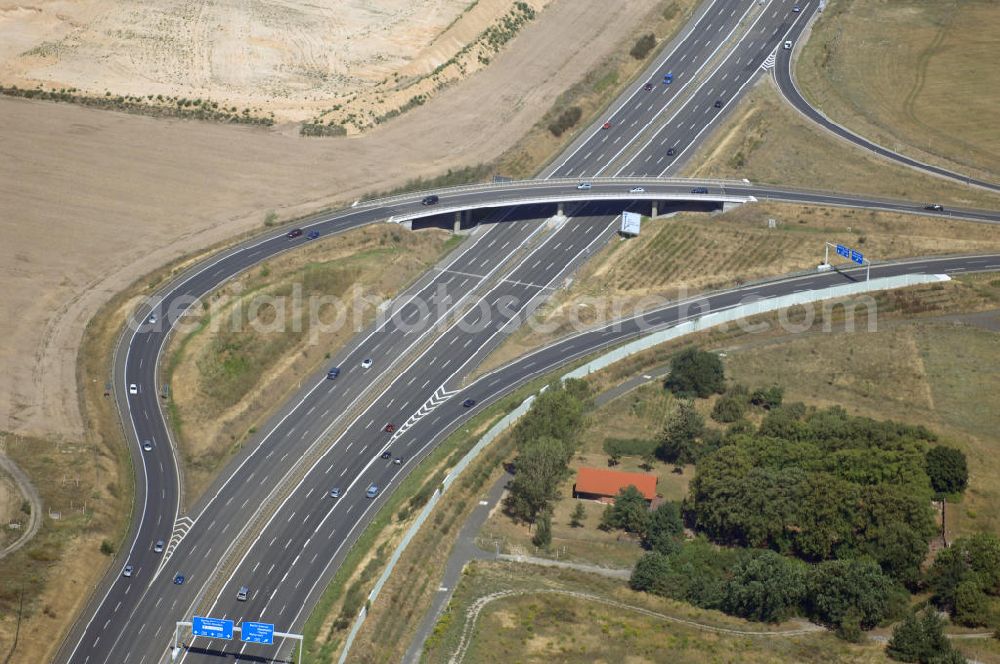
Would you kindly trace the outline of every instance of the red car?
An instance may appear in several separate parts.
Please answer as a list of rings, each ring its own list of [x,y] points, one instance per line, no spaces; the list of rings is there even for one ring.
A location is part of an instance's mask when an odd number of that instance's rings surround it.
[[[394,424],[390,423],[389,423],[385,425],[384,430],[387,433],[392,433],[394,432],[396,428]]]
[[[294,238],[302,236],[303,232],[302,229],[295,229],[288,232],[287,237],[290,238]]]
[[[605,122],[602,127],[605,130],[610,129],[612,125],[611,125],[610,121],[606,122]]]

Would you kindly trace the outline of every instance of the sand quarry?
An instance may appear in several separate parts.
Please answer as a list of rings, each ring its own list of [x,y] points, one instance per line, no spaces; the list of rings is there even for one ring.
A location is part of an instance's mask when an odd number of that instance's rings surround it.
[[[384,112],[429,89],[422,79],[449,60],[512,9],[513,0],[232,0],[42,0],[20,2],[0,1],[0,81],[25,87],[72,88],[91,94],[197,98],[274,113],[277,120],[304,120],[335,106],[349,106],[358,111]],[[532,8],[542,9],[550,0],[529,0]]]
[[[276,210],[283,219],[354,199],[365,192],[389,189],[413,177],[439,174],[447,169],[491,161],[523,136],[553,104],[557,96],[634,36],[659,0],[638,0],[609,4],[600,0],[553,0],[487,67],[438,93],[430,102],[358,137],[320,139],[299,137],[296,132],[144,117],[63,104],[0,97],[0,334],[0,429],[79,441],[84,435],[78,403],[75,359],[85,324],[105,301],[138,278],[177,257],[261,226],[267,210]],[[122,12],[124,6],[168,6],[166,1],[41,3],[37,7],[0,5],[0,48],[21,54],[31,44],[11,45],[18,26],[49,25],[44,39],[54,41]],[[98,87],[105,85],[95,70],[67,66],[65,71],[90,76]],[[109,67],[108,80],[130,80],[125,67]],[[109,62],[127,63],[126,55],[111,54]]]

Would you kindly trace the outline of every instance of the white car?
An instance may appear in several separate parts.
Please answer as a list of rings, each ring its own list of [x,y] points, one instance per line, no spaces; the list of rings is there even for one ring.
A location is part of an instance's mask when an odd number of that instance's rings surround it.
[[[131,383],[133,384],[129,384],[129,388],[128,388],[130,396],[131,395],[137,395],[138,393],[138,389],[137,384]]]
[[[645,193],[645,189],[642,187],[637,187],[634,187],[629,190],[630,193]]]
[[[783,46],[785,50],[791,50],[792,46],[792,42],[789,40],[784,41],[784,46]]]
[[[155,324],[157,321],[157,317],[155,313],[154,313],[149,316],[148,321],[149,324]]]
[[[123,577],[131,577],[134,569],[132,565],[126,565],[124,568],[122,573]]]
[[[373,362],[372,358],[366,358],[362,361],[361,366],[363,369],[367,369],[371,367],[373,363]]]
[[[145,440],[143,444],[143,449],[148,452],[152,451],[153,447],[152,442],[149,440]]]
[[[585,182],[578,184],[576,188],[579,190],[589,190],[592,188],[592,184],[588,182]]]

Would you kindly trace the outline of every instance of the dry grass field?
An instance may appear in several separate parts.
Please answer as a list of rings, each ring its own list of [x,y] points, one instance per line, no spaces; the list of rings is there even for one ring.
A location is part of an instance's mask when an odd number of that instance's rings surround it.
[[[909,155],[996,182],[1000,179],[1000,125],[994,120],[1000,99],[1000,71],[996,66],[1000,43],[1000,6],[993,0],[884,1],[876,0],[833,0],[817,21],[795,72],[804,95],[831,117],[874,141]]]
[[[874,156],[826,132],[785,103],[771,78],[764,77],[750,88],[740,104],[711,135],[686,163],[682,174],[695,177],[747,178],[755,182],[781,184],[800,187],[942,203],[960,206],[1000,209],[1000,196],[988,192],[917,172],[889,161]]]
[[[445,90],[424,105],[360,138],[325,140],[300,138],[293,132],[149,118],[52,103],[0,98],[0,114],[4,119],[0,151],[0,278],[6,286],[0,298],[0,367],[0,427],[14,431],[79,437],[84,429],[77,404],[75,355],[85,324],[112,295],[163,264],[246,231],[259,229],[267,210],[276,210],[282,220],[353,200],[367,192],[391,189],[414,177],[434,175],[478,161],[490,163],[526,134],[565,88],[581,80],[609,55],[631,45],[630,37],[661,2],[641,0],[610,8],[597,0],[557,0],[520,31],[518,38],[481,72]],[[12,14],[7,12],[0,24],[8,28]],[[502,110],[484,115],[483,108]]]
[[[389,225],[381,225],[315,241],[305,248],[276,258],[230,282],[211,297],[211,308],[193,312],[185,322],[188,333],[175,335],[165,355],[164,378],[171,386],[171,416],[184,461],[185,500],[191,504],[253,430],[296,391],[303,377],[312,374],[375,316],[374,303],[388,299],[424,272],[461,238],[442,231],[415,232]],[[337,298],[342,310],[329,303],[318,309],[317,325],[312,325],[312,297]],[[333,324],[342,312],[343,325]],[[280,313],[270,301],[282,305]]]
[[[335,107],[341,110],[334,120],[353,119],[352,126],[369,126],[375,117],[397,108],[416,95],[427,95],[482,68],[518,30],[506,30],[503,41],[482,37],[490,29],[502,31],[504,18],[517,10],[513,0],[384,0],[376,5],[325,0],[314,2],[264,0],[256,3],[237,0],[207,3],[190,0],[157,0],[139,3],[120,0],[91,0],[69,3],[59,0],[39,0],[31,5],[0,5],[0,82],[31,88],[41,83],[46,89],[72,89],[87,94],[143,97],[154,103],[156,96],[215,102],[224,107],[260,109],[281,120],[303,120]],[[527,11],[541,11],[551,0],[532,0]]]
[[[443,615],[427,645],[424,662],[451,662],[468,622],[475,617],[462,661],[475,662],[571,663],[582,662],[626,662],[630,664],[649,664],[666,661],[693,664],[712,662],[776,662],[871,663],[888,661],[880,644],[852,645],[822,631],[793,637],[776,635],[748,636],[713,632],[715,626],[733,630],[777,632],[802,628],[801,624],[792,622],[776,626],[754,624],[666,599],[631,591],[620,582],[575,572],[522,565],[477,562],[470,566],[456,590],[450,610]]]
[[[614,241],[588,262],[568,289],[559,292],[537,311],[532,321],[512,334],[476,371],[481,374],[547,342],[603,320],[611,320],[665,301],[716,288],[730,287],[736,282],[809,269],[823,260],[823,242],[837,242],[859,248],[873,260],[951,253],[969,253],[1000,250],[1000,236],[991,225],[931,219],[919,216],[870,212],[836,208],[806,207],[762,202],[743,206],[719,215],[688,213],[645,221],[639,238]],[[778,222],[774,230],[767,227],[771,217]]]

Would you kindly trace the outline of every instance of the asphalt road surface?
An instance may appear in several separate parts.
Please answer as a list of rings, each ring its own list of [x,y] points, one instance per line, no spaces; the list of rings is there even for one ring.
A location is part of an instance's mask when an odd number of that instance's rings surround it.
[[[441,192],[438,206],[421,206],[421,194],[405,195],[334,213],[302,226],[325,236],[389,218],[439,214],[446,210],[500,207],[442,268],[433,270],[398,299],[392,318],[364,333],[330,363],[342,367],[336,381],[321,374],[304,378],[302,390],[253,436],[205,496],[182,517],[175,459],[161,410],[156,364],[166,337],[188,306],[246,268],[310,240],[279,235],[248,242],[195,269],[172,286],[162,302],[141,310],[139,324],[125,336],[115,369],[115,392],[133,437],[131,451],[136,464],[137,510],[129,551],[120,559],[134,566],[132,577],[110,577],[65,645],[58,660],[78,662],[154,662],[166,659],[176,620],[189,620],[196,606],[217,617],[264,620],[286,630],[300,628],[308,608],[384,497],[427,451],[469,414],[460,403],[470,393],[480,402],[492,400],[530,377],[628,334],[583,335],[491,375],[491,383],[457,393],[459,380],[571,272],[612,235],[616,210],[657,200],[709,205],[731,196],[921,212],[921,204],[731,183],[707,183],[708,194],[691,194],[691,181],[642,181],[643,192],[632,192],[638,181],[595,181],[589,190],[579,190],[575,181],[551,179],[486,187],[465,187]],[[718,0],[699,11],[696,25],[668,47],[663,63],[675,74],[671,84],[626,92],[610,129],[593,133],[594,148],[575,146],[556,173],[600,173],[623,142],[650,158],[630,159],[629,177],[660,175],[662,139],[687,150],[719,116],[720,109],[704,102],[724,95],[724,108],[734,102],[759,67],[760,56],[785,36],[805,12],[790,12],[791,2],[774,0],[762,6]],[[182,655],[189,661],[214,661],[219,649],[241,651],[241,644],[197,640]],[[547,231],[537,220],[552,215],[555,200],[578,204],[561,228]],[[996,222],[1000,213],[949,209],[935,214]],[[739,22],[756,10],[756,18],[731,52],[724,46]],[[677,108],[674,121],[642,140],[667,107]],[[245,656],[274,657],[274,647],[243,646]],[[700,81],[681,104],[669,104],[697,76]],[[236,590],[244,584],[251,588],[247,601],[236,601]],[[162,554],[152,550],[157,539],[169,542]],[[707,74],[703,68],[710,57],[721,63]],[[380,488],[374,500],[365,496],[372,484]],[[181,586],[171,581],[178,572],[186,578]],[[360,362],[371,357],[372,367],[363,369]],[[330,497],[331,488],[340,488],[340,498]]]

